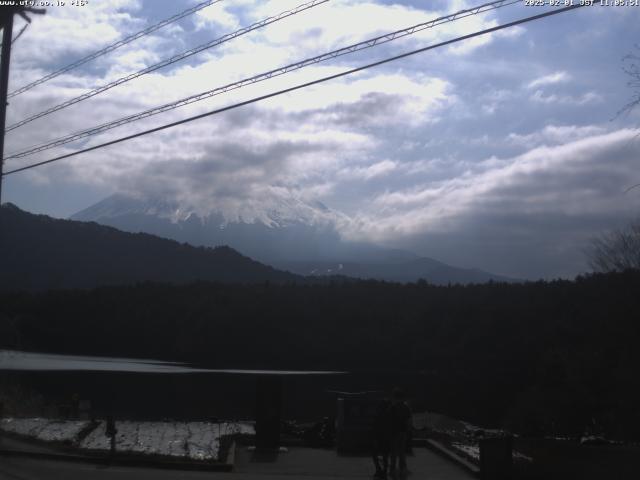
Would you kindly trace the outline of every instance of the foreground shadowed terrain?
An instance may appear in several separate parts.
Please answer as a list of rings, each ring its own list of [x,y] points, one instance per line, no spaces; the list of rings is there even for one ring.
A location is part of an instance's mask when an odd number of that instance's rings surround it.
[[[530,434],[580,434],[588,425],[615,438],[637,438],[640,427],[640,384],[637,373],[640,362],[640,325],[638,321],[640,272],[631,271],[566,281],[438,287],[422,282],[405,285],[376,282],[335,282],[324,285],[230,285],[203,283],[180,286],[153,284],[95,289],[91,291],[55,291],[43,293],[0,293],[0,347],[82,354],[130,356],[190,361],[219,368],[263,368],[357,370],[399,370],[416,373],[414,391],[421,393],[422,406],[486,425],[502,425]]]

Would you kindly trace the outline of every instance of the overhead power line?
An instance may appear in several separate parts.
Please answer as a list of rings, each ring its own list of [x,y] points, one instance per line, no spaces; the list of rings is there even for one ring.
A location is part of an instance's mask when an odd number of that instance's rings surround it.
[[[24,171],[109,146],[197,120],[288,93],[356,73],[371,68],[427,51],[476,37],[536,20],[559,14],[585,6],[584,4],[577,4],[559,8],[486,29],[428,46],[355,68],[336,74],[323,77],[319,79],[297,85],[214,110],[134,134],[123,137],[77,151],[8,171],[3,174],[4,176]]]
[[[4,9],[0,9],[0,25],[2,28],[2,48],[0,58],[0,201],[1,203],[2,182],[4,163],[5,127],[8,87],[10,71],[10,61],[12,45],[26,29],[25,25],[16,37],[12,38],[14,21],[14,16],[18,15],[26,21],[28,26],[32,21],[27,13],[38,14],[45,14],[47,10],[34,8],[21,4],[27,2],[2,2],[7,4]]]
[[[25,92],[60,75],[78,67],[129,43],[190,15],[211,5],[221,2],[222,0],[207,0],[196,5],[177,14],[163,20],[140,31],[124,38],[97,51],[75,62],[44,76],[39,79],[20,88],[10,93],[7,98],[10,98]]]
[[[28,23],[24,25],[19,32],[12,40],[12,44],[15,43],[26,30],[30,24]]]
[[[31,7],[23,5],[11,5],[1,13],[7,15],[7,12],[13,12],[13,14],[17,14],[27,22],[22,28],[18,34],[12,39],[11,44],[12,44],[25,32],[27,28],[31,23],[31,19],[26,13],[41,14],[47,13],[45,9]],[[2,22],[2,27],[4,27],[4,22],[6,21],[6,17],[3,17]],[[0,47],[2,47],[4,43],[0,43]]]
[[[201,45],[175,55],[162,61],[121,78],[57,105],[20,121],[7,127],[6,132],[11,131],[35,120],[87,99],[97,95],[117,86],[144,75],[187,58],[203,51],[217,46],[238,37],[309,9],[321,4],[328,2],[330,0],[313,0],[296,7],[265,19]]]
[[[26,30],[29,25],[29,23],[28,23],[24,25],[16,36],[12,39],[11,43],[14,44]],[[4,43],[0,43],[0,48],[2,48],[3,44]]]
[[[313,57],[253,76],[163,105],[94,127],[76,132],[42,144],[31,146],[24,150],[10,154],[5,159],[11,159],[20,158],[98,134],[123,125],[203,100],[237,89],[297,70],[301,69],[307,66],[380,45],[421,31],[435,26],[506,6],[521,2],[521,0],[502,0],[488,3],[469,9],[462,10],[458,12],[386,34]]]

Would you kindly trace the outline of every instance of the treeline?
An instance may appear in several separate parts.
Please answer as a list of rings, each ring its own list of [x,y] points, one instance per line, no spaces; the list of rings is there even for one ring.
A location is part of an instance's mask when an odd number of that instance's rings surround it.
[[[247,286],[200,283],[183,286],[155,284],[101,288],[89,291],[54,291],[39,293],[0,293],[0,346],[8,348],[78,354],[127,356],[196,362],[218,368],[258,368],[416,371],[425,407],[487,425],[502,425],[527,434],[577,434],[588,426],[617,438],[638,438],[640,430],[640,348],[640,271],[582,277],[568,281],[438,287],[422,282],[405,285],[366,281],[342,283],[338,280],[326,285],[270,284]]]

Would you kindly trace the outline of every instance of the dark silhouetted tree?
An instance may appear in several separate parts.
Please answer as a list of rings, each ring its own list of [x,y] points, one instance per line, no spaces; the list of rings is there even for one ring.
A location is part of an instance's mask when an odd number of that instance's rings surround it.
[[[590,247],[587,252],[591,266],[594,270],[602,272],[621,271],[629,269],[640,269],[640,219],[627,226],[602,235],[593,239]]]
[[[628,112],[640,105],[640,43],[636,47],[636,51],[627,55],[623,59],[623,71],[630,77],[627,84],[632,90],[632,99],[621,109],[620,113]]]

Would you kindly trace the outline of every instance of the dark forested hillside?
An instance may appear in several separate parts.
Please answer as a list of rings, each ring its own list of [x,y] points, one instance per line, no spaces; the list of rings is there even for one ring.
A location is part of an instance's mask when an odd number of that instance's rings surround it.
[[[152,284],[81,291],[0,294],[0,346],[81,354],[133,356],[193,361],[216,367],[363,370],[397,370],[419,372],[428,407],[485,424],[503,424],[523,433],[577,433],[594,422],[604,431],[616,437],[634,437],[640,429],[640,375],[640,321],[640,272],[599,275],[568,281],[440,287],[422,283],[403,285],[378,282],[329,283],[325,285],[260,285],[246,286],[199,283],[180,287]]]
[[[0,209],[0,289],[23,290],[41,290],[59,288],[89,288],[101,285],[114,285],[131,284],[142,281],[155,281],[181,283],[203,280],[223,282],[246,283],[270,281],[277,282],[293,281],[300,277],[258,263],[227,247],[209,248],[198,248],[146,234],[132,234],[96,224],[54,219],[47,216],[27,213],[10,204],[5,204]]]

